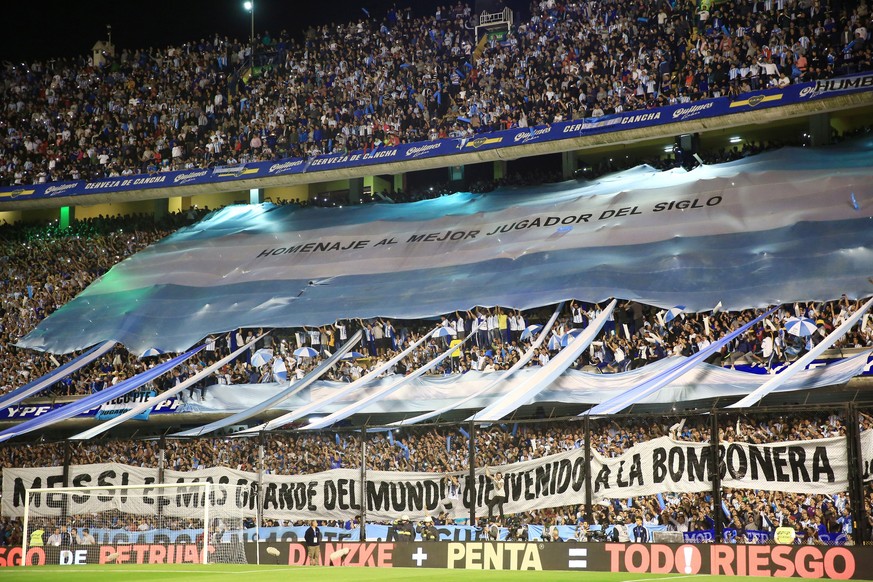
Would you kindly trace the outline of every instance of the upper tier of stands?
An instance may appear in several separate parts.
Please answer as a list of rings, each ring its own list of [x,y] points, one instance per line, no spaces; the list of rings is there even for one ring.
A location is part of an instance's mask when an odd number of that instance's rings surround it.
[[[465,137],[482,131],[553,123],[727,95],[871,69],[870,14],[865,4],[838,5],[827,2],[737,0],[708,11],[695,9],[693,3],[569,2],[546,0],[531,5],[531,14],[504,37],[492,36],[480,44],[469,26],[471,9],[462,3],[428,16],[414,16],[410,10],[390,10],[386,15],[311,29],[301,38],[263,33],[252,69],[249,43],[217,37],[159,49],[124,49],[98,66],[90,58],[80,57],[5,67],[0,73],[0,185],[16,185],[117,176],[349,151],[450,136]]]

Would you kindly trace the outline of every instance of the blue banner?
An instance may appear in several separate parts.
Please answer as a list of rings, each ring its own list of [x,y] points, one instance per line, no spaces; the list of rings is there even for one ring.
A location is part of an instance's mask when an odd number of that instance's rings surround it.
[[[136,391],[112,400],[100,406],[95,416],[97,420],[105,421],[119,416],[129,411],[135,403],[145,402],[158,395],[155,390],[149,390],[147,391]],[[148,408],[131,418],[135,420],[148,420],[152,408]]]
[[[579,137],[715,117],[800,103],[873,89],[873,72],[860,75],[793,85],[780,89],[771,89],[744,94],[735,98],[722,97],[648,110],[634,111],[596,118],[555,123],[549,126],[510,129],[480,134],[470,138],[451,138],[430,142],[420,142],[347,153],[322,155],[307,159],[295,158],[264,162],[255,162],[225,166],[110,178],[88,182],[77,181],[7,187],[0,189],[0,201],[42,199],[192,185],[214,184],[256,178],[310,173],[367,166],[504,148],[519,145],[549,142]]]
[[[132,531],[122,528],[95,528],[90,531],[97,544],[111,544],[194,543],[203,532],[198,529],[187,529],[175,530],[159,528],[140,531]],[[252,542],[257,541],[259,534],[261,541],[274,543],[279,542],[291,543],[302,542],[308,526],[277,526],[273,527],[250,528],[223,531],[222,542],[239,541]],[[480,538],[481,529],[475,527],[452,525],[438,525],[439,541],[474,541]],[[319,526],[322,533],[323,540],[327,542],[361,542],[361,528],[348,523],[348,528],[324,526]],[[396,541],[392,526],[380,524],[366,524],[366,541]],[[501,528],[501,540],[506,539],[508,530]],[[415,540],[421,542],[421,535],[417,532]]]
[[[60,421],[70,418],[132,391],[139,387],[144,385],[169,371],[203,349],[206,345],[200,345],[164,363],[160,364],[137,375],[122,381],[115,385],[67,404],[40,416],[31,419],[0,432],[0,442],[38,430]]]
[[[97,544],[116,544],[195,543],[203,530],[193,529],[172,530],[168,529],[151,529],[143,531],[132,531],[121,528],[98,528],[90,530]],[[248,542],[258,541],[258,534],[261,541],[273,543],[282,542],[287,543],[302,542],[308,526],[278,526],[224,531],[221,542],[241,541]],[[442,525],[436,527],[440,535],[439,541],[475,541],[482,538],[482,529],[466,526]],[[320,526],[324,542],[361,542],[360,526],[347,528]],[[395,541],[393,526],[378,524],[366,524],[366,541]],[[684,543],[715,543],[715,533],[713,529],[683,532]],[[769,532],[746,530],[746,544],[769,544],[773,538]],[[819,539],[827,545],[845,545],[847,536],[842,534],[820,534]],[[566,525],[552,526],[557,528],[561,541],[575,540],[576,526]],[[540,525],[527,525],[528,541],[538,541],[544,539],[544,527]],[[613,525],[603,528],[597,524],[589,528],[588,542],[592,540],[590,533],[601,532],[610,540]],[[727,527],[723,532],[724,543],[737,543],[737,530]],[[648,533],[648,541],[651,542],[653,532],[668,530],[665,526],[645,526]],[[499,528],[499,541],[507,540],[510,532],[505,528]],[[422,541],[418,532],[414,541]]]
[[[715,529],[707,529],[705,530],[696,530],[687,532],[683,532],[683,538],[686,543],[715,543]],[[773,534],[767,531],[745,530],[745,538],[744,543],[753,544],[765,544],[770,543],[773,539]],[[723,543],[736,543],[740,540],[737,539],[738,533],[736,529],[726,527],[723,531]]]
[[[39,417],[60,408],[66,404],[65,402],[47,402],[43,404],[36,404],[13,406],[0,408],[0,421],[9,420],[26,420]],[[181,411],[183,403],[181,399],[177,397],[169,397],[153,407],[148,414],[170,414]],[[75,418],[91,418],[96,416],[100,411],[103,406],[95,406],[76,415]]]

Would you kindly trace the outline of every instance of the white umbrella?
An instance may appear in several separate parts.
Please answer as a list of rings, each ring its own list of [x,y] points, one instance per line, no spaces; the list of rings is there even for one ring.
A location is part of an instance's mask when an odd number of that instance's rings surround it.
[[[156,348],[149,348],[142,353],[139,357],[139,359],[161,355],[164,353],[164,352]]]
[[[582,329],[571,329],[561,337],[561,341],[560,342],[562,347],[566,347],[569,343],[583,331]]]
[[[310,347],[304,347],[296,349],[292,354],[297,357],[313,358],[318,356],[318,352],[314,349]]]
[[[538,324],[533,324],[526,327],[522,332],[520,336],[520,339],[524,340],[541,330],[543,326]]]
[[[276,359],[273,363],[272,368],[273,375],[276,380],[280,382],[283,382],[287,380],[287,369],[284,361],[280,359]]]
[[[801,337],[808,337],[817,331],[817,325],[812,319],[799,317],[794,317],[786,320],[785,325],[785,329],[789,334]]]
[[[561,336],[553,335],[549,340],[548,345],[548,349],[551,351],[557,351],[561,349]]]
[[[456,336],[457,332],[453,328],[449,327],[441,327],[434,331],[432,335],[434,337],[443,337]]]
[[[274,350],[270,349],[263,348],[258,350],[252,355],[250,364],[255,368],[259,368],[267,363],[273,359],[273,351]]]
[[[668,323],[683,313],[685,309],[685,305],[677,305],[667,310],[665,317],[665,322]]]

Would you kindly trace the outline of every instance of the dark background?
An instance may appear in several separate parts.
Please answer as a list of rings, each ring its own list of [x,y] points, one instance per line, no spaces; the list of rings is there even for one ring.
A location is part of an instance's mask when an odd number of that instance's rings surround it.
[[[112,38],[117,50],[168,46],[210,37],[216,34],[248,41],[251,26],[250,15],[243,7],[243,0],[146,0],[142,2],[127,0],[45,1],[14,0],[3,3],[2,14],[4,34],[0,36],[0,61],[22,61],[87,55],[96,41],[106,39],[106,24],[112,25]],[[309,26],[337,22],[349,22],[363,16],[362,7],[366,8],[373,18],[381,20],[393,4],[401,8],[411,6],[415,15],[433,14],[437,6],[451,6],[455,2],[431,0],[255,0],[255,28],[258,35],[267,30],[274,35],[284,29],[296,37]],[[512,0],[506,3],[514,8],[527,8],[525,0]]]

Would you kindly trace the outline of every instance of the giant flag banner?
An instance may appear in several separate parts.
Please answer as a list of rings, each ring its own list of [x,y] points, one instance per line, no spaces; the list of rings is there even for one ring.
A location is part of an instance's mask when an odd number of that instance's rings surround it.
[[[720,300],[727,310],[803,301],[868,296],[873,263],[873,143],[856,142],[852,145],[818,150],[786,149],[727,164],[661,172],[643,166],[590,183],[572,183],[481,194],[460,194],[412,204],[362,206],[340,209],[303,209],[265,205],[229,207],[123,261],[20,341],[22,347],[68,353],[113,338],[135,353],[154,346],[165,351],[181,351],[209,334],[239,327],[320,325],[342,318],[377,317],[420,318],[483,304],[525,309],[573,298],[589,301],[629,298],[665,308],[682,303],[691,311],[708,310]]]

